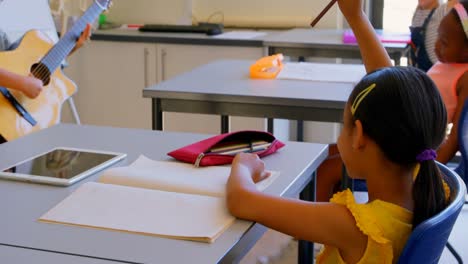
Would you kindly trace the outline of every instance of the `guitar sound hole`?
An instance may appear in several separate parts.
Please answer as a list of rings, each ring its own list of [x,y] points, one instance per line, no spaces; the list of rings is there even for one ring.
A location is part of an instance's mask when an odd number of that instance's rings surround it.
[[[50,81],[50,76],[51,74],[49,70],[44,64],[40,63],[36,63],[31,66],[31,72],[33,76],[42,81],[44,86],[48,85]]]

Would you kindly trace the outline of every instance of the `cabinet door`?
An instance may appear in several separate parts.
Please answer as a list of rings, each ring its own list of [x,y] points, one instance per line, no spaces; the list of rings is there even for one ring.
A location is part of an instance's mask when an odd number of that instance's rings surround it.
[[[227,59],[242,59],[257,60],[264,55],[264,47],[242,47],[220,46],[198,45],[159,44],[158,45],[157,52],[158,62],[158,80],[163,81],[172,78],[177,75],[190,70],[196,67],[216,60]],[[220,133],[220,116],[196,114],[175,113],[164,113],[163,122],[164,130],[203,133]],[[248,129],[253,129],[266,130],[265,119],[259,118],[231,117],[230,122],[231,130]]]
[[[148,44],[121,42],[94,41],[84,47],[70,58],[69,66],[66,70],[66,74],[77,83],[78,91],[73,97],[82,123],[87,124],[135,128],[151,128],[151,100],[143,97],[142,90],[146,87],[156,83],[156,44]],[[68,121],[65,114],[63,120]]]

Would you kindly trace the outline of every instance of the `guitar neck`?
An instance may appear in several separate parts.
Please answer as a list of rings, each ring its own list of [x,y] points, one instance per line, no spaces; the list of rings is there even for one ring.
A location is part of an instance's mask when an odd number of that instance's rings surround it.
[[[94,22],[98,17],[100,13],[106,9],[106,8],[102,6],[95,0],[93,3],[80,18],[79,20],[75,22],[71,29],[55,44],[43,58],[40,63],[46,66],[49,70],[51,72],[55,71],[57,68],[68,55],[74,47],[78,39],[88,23]]]

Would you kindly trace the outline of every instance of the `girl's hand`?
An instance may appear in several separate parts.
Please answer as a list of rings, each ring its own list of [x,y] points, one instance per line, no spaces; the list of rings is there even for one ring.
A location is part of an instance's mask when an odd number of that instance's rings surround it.
[[[75,46],[70,53],[71,54],[77,50],[81,47],[88,41],[90,40],[91,34],[91,24],[87,24],[86,28],[84,30],[81,34],[77,41]]]
[[[242,182],[245,186],[242,187],[250,187],[254,186],[258,182],[264,179],[270,175],[270,173],[265,171],[265,166],[263,161],[255,154],[244,153],[240,153],[235,156],[232,164],[232,168],[229,182],[235,182],[233,181]]]
[[[271,173],[265,171],[265,165],[256,154],[238,153],[234,159],[232,164],[231,171],[226,187],[227,208],[235,216],[241,217],[246,217],[249,215],[245,211],[245,204],[248,203],[249,198],[249,194],[256,193],[257,191],[255,183],[260,181],[271,175]]]
[[[43,82],[40,80],[36,78],[31,75],[32,76],[27,76],[23,77],[21,81],[19,83],[18,90],[22,91],[26,96],[32,99],[36,98],[41,92],[43,88]]]
[[[363,5],[362,0],[338,0],[338,4],[341,11],[347,20],[348,21],[354,19],[354,18],[358,18],[364,15],[362,7]]]

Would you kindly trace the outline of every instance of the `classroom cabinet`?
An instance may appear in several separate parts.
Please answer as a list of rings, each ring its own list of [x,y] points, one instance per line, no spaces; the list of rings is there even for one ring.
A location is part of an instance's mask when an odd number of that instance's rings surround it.
[[[92,41],[69,59],[69,66],[65,71],[66,75],[76,82],[79,88],[74,100],[82,123],[86,124],[136,128],[151,128],[151,99],[141,97],[143,88],[174,77],[179,74],[215,60],[224,59],[247,59],[256,60],[264,55],[264,47],[248,47],[170,44],[142,43],[107,41]],[[179,131],[203,133],[219,133],[220,125],[220,117],[212,115],[169,113],[164,113],[164,129],[170,131]],[[233,130],[244,129],[266,129],[265,119],[257,118],[231,117],[231,126]],[[71,123],[72,119],[68,107],[64,107],[62,121]]]
[[[66,75],[76,82],[79,91],[73,96],[82,124],[151,129],[151,100],[142,97],[142,90],[146,87],[157,82],[156,59],[156,45],[152,44],[98,41],[93,41],[78,51],[69,59],[69,66],[65,71]],[[62,120],[66,122],[72,120],[65,107]]]
[[[256,60],[264,55],[264,51],[263,47],[247,47],[225,46],[197,45],[163,44],[157,44],[158,70],[158,80],[163,81],[172,78],[182,73],[190,70],[198,66],[222,59],[243,59]],[[163,124],[164,130],[173,131],[184,131],[202,133],[220,133],[220,116],[199,114],[173,113],[164,113],[163,120]],[[253,129],[266,130],[266,123],[264,118],[230,117],[230,125],[232,130],[249,129]]]

